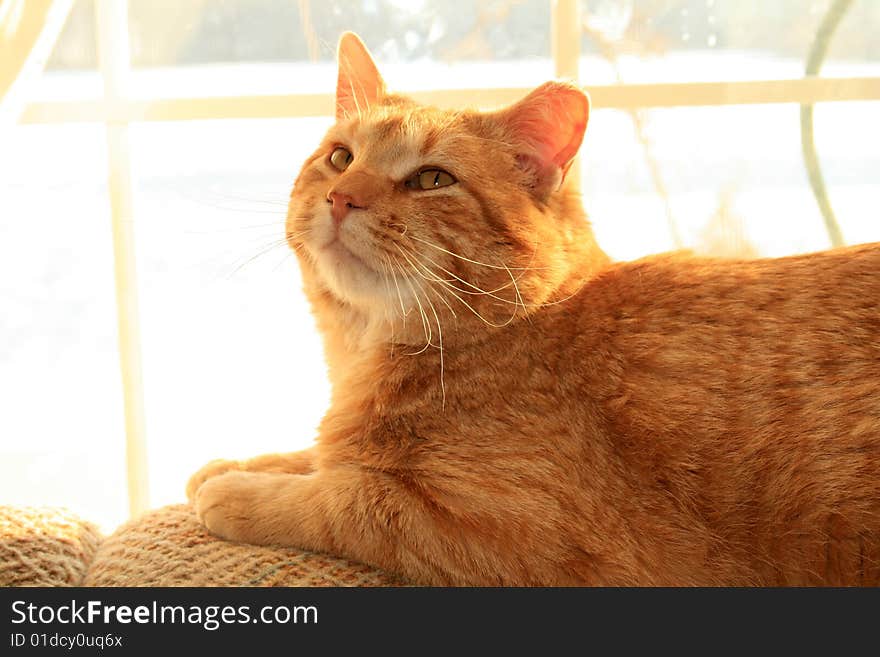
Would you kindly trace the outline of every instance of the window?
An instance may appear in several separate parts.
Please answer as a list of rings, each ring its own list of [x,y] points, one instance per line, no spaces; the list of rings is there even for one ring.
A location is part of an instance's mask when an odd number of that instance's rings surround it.
[[[822,100],[813,111],[813,136],[835,221],[846,244],[880,240],[875,209],[880,180],[880,140],[875,125],[880,106],[880,4],[823,0],[455,0],[448,2],[385,0],[188,0],[78,0],[71,9],[42,74],[32,76],[18,125],[0,126],[0,343],[0,501],[65,505],[112,528],[134,509],[182,500],[186,478],[208,459],[299,449],[310,443],[329,396],[319,342],[299,286],[297,265],[281,241],[286,199],[299,166],[330,122],[336,37],[344,28],[357,30],[374,53],[390,86],[439,105],[498,105],[557,75],[576,76],[593,95],[594,109],[579,163],[584,200],[601,245],[614,257],[627,259],[680,246],[774,256],[827,248],[831,237],[805,174],[800,104]],[[819,30],[838,10],[839,23],[831,30],[819,78],[803,76]],[[138,299],[138,306],[123,304],[122,343],[117,336],[115,271],[122,301]],[[146,432],[139,431],[142,399]],[[118,375],[120,347],[126,376]]]

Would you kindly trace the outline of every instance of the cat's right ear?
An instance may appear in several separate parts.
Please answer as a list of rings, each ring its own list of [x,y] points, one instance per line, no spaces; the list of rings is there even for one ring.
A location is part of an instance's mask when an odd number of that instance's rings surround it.
[[[344,32],[340,38],[338,48],[338,75],[336,93],[336,116],[337,120],[357,115],[376,102],[385,94],[385,84],[368,50],[359,37],[354,32]]]

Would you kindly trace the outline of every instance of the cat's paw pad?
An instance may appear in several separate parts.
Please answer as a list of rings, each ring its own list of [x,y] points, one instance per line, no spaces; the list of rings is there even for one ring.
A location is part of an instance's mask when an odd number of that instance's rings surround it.
[[[239,462],[230,460],[218,459],[209,462],[189,478],[186,488],[186,492],[187,498],[190,503],[194,503],[197,493],[200,488],[207,480],[240,468]]]

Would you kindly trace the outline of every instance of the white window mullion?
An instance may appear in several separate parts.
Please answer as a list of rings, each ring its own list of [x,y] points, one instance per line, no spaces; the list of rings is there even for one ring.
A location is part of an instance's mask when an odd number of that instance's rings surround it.
[[[143,386],[139,315],[136,272],[131,169],[130,164],[128,118],[113,109],[126,102],[126,82],[130,67],[127,0],[96,0],[96,26],[99,63],[104,85],[104,98],[108,160],[108,188],[111,207],[120,364],[124,406],[127,476],[130,515],[135,516],[149,507]]]

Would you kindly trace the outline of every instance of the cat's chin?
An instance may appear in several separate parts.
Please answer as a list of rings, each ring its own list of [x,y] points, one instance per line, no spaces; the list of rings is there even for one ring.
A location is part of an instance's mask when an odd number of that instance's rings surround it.
[[[367,270],[375,274],[375,270],[370,266],[364,260],[343,244],[339,238],[335,238],[328,244],[320,248],[321,256],[331,261],[330,266],[337,268],[353,268],[361,271]]]
[[[370,265],[368,261],[346,246],[338,237],[326,244],[313,250],[314,262],[318,272],[325,284],[336,297],[343,301],[367,310],[374,309],[379,301],[384,301],[387,285],[379,272]]]

